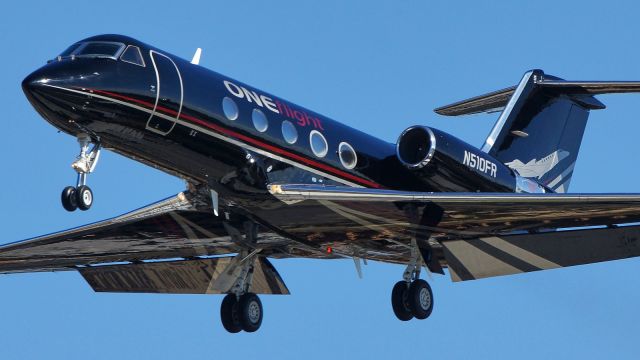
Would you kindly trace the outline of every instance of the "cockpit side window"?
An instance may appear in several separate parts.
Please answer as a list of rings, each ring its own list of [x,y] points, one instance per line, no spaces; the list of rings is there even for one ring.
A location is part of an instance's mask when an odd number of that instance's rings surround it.
[[[120,58],[122,61],[140,66],[145,67],[145,63],[140,50],[138,46],[129,45],[126,49],[122,54]]]

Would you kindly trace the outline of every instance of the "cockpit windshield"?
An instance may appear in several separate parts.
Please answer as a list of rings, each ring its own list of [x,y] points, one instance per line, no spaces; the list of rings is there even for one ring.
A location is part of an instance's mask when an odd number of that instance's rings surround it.
[[[63,57],[104,57],[116,59],[125,47],[124,43],[95,41],[91,42],[77,43],[71,46],[58,56]]]
[[[69,47],[58,56],[64,57],[69,56],[83,44],[81,43],[77,43],[75,44],[74,44]]]

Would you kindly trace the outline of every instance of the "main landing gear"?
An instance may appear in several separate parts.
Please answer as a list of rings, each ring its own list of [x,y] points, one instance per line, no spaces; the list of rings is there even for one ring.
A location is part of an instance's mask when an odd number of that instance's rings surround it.
[[[392,306],[394,313],[399,320],[404,321],[408,321],[415,317],[417,319],[425,319],[431,315],[433,308],[433,293],[430,286],[426,281],[419,278],[422,261],[421,255],[414,246],[412,249],[412,258],[403,275],[403,280],[396,283],[392,290],[391,299]]]
[[[252,293],[246,293],[239,297],[235,294],[227,294],[222,301],[220,314],[223,326],[229,333],[236,333],[243,330],[247,332],[255,332],[260,328],[263,316],[263,309],[262,304],[258,296]]]
[[[92,142],[91,136],[85,133],[81,133],[76,137],[80,146],[80,153],[71,166],[77,173],[77,183],[76,187],[70,186],[64,188],[61,195],[62,206],[68,211],[72,212],[79,208],[84,211],[89,209],[92,206],[94,197],[90,188],[86,184],[87,175],[94,170],[99,158],[101,145],[99,141],[94,144],[93,148],[89,151],[89,146]]]
[[[227,293],[221,304],[220,313],[222,325],[229,333],[236,333],[241,331],[254,332],[260,328],[263,318],[263,306],[258,296],[250,291],[253,279],[254,267],[261,250],[256,247],[258,225],[249,221],[243,224],[243,228],[239,229],[227,223],[224,223],[225,228],[235,243],[247,245],[238,253],[224,273],[229,274],[228,281],[224,287]],[[225,278],[219,282],[224,283]]]
[[[394,313],[399,320],[403,321],[407,321],[413,318],[421,319],[425,319],[430,316],[433,308],[433,293],[428,283],[425,280],[417,279],[409,283],[403,280],[395,284],[392,291],[392,305]]]

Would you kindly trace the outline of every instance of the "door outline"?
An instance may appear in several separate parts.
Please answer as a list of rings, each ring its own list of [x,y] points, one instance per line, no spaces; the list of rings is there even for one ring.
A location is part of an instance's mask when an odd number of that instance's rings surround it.
[[[148,119],[146,126],[146,129],[164,136],[168,135],[174,128],[178,119],[179,119],[182,109],[184,95],[183,82],[180,71],[174,61],[168,56],[150,49],[149,54],[156,76],[156,100],[151,114]],[[180,100],[178,112],[174,118],[162,113],[158,113],[156,110],[160,99],[161,91],[161,80],[159,71],[154,58],[154,55],[162,56],[170,61],[173,65],[177,73],[180,84]],[[150,121],[156,116],[172,122],[171,128],[165,132],[150,126]]]

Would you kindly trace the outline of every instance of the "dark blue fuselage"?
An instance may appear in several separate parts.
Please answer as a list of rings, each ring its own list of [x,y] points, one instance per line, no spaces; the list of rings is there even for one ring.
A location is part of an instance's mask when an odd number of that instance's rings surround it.
[[[421,181],[425,175],[409,171],[397,158],[395,145],[344,125],[314,112],[125,36],[101,35],[82,40],[79,44],[121,44],[120,51],[112,56],[60,56],[27,77],[22,85],[30,101],[45,119],[61,130],[73,135],[87,133],[104,146],[124,155],[184,178],[193,184],[204,184],[220,193],[223,199],[238,206],[257,206],[256,195],[269,203],[271,199],[266,184],[289,183],[339,185],[424,191],[513,191],[511,178],[499,182],[486,181],[469,169],[468,176],[438,176],[436,181]],[[138,63],[123,60],[131,47],[140,49]]]

